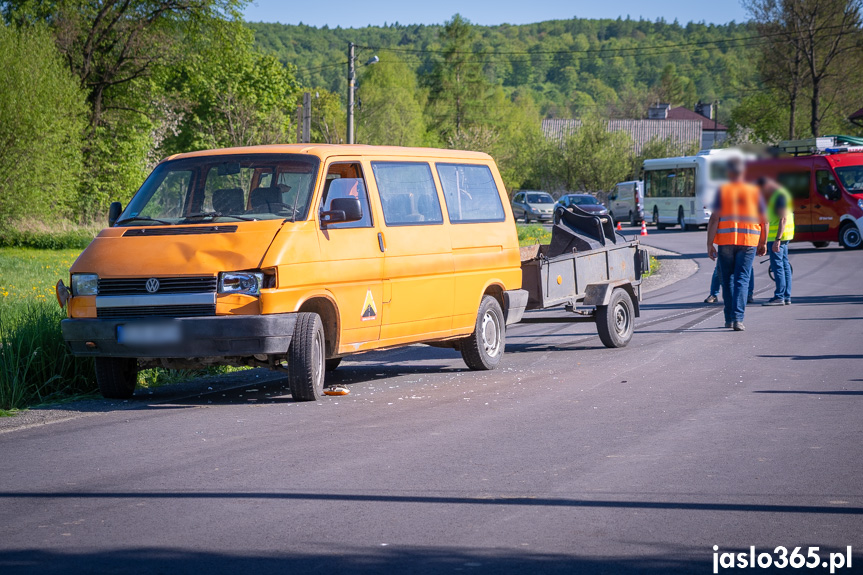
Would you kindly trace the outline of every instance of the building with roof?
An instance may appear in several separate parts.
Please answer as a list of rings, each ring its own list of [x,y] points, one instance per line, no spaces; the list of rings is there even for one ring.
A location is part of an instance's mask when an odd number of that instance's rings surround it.
[[[645,144],[656,139],[661,140],[670,139],[678,143],[678,153],[682,155],[690,151],[693,146],[701,144],[703,140],[702,127],[702,122],[695,120],[665,120],[642,119],[640,120],[608,120],[608,131],[623,131],[628,133],[633,142],[633,151],[635,155],[640,154]],[[542,131],[547,139],[562,144],[580,128],[582,120],[574,119],[544,119],[542,123]]]
[[[657,116],[664,110],[666,120],[689,120],[701,122],[702,133],[700,149],[707,150],[716,147],[728,138],[728,128],[715,119],[716,112],[714,104],[704,104],[700,102],[696,105],[695,111],[682,107],[671,108],[668,104],[659,104],[650,108]]]

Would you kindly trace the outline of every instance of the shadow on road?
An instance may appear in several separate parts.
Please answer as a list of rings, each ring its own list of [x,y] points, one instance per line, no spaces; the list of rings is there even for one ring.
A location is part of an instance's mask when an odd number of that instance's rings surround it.
[[[330,552],[316,554],[310,551],[233,554],[166,547],[160,548],[145,547],[109,550],[95,552],[51,551],[35,548],[0,552],[0,569],[6,575],[38,573],[45,575],[76,573],[137,573],[206,574],[274,573],[295,575],[304,573],[405,574],[449,573],[454,572],[508,574],[546,573],[579,574],[662,575],[680,573],[706,573],[712,570],[712,549],[667,549],[664,553],[645,557],[581,557],[574,555],[540,553],[519,549],[483,549],[388,546],[373,546],[363,547],[335,545]]]
[[[797,513],[839,515],[863,515],[863,507],[810,505],[693,502],[577,499],[541,497],[475,497],[324,493],[302,492],[278,492],[144,491],[138,492],[60,491],[56,492],[20,491],[0,491],[0,500],[33,499],[173,499],[228,500],[238,499],[397,503],[412,503],[446,505],[510,506],[539,507],[669,510],[685,510],[739,512]]]
[[[760,355],[757,357],[768,358],[787,358],[793,360],[803,361],[816,360],[843,359],[863,359],[863,354],[824,354],[822,355]]]
[[[835,395],[854,396],[863,396],[863,391],[846,390],[834,391],[810,391],[780,390],[758,390],[753,393],[766,394],[797,394],[823,396]]]

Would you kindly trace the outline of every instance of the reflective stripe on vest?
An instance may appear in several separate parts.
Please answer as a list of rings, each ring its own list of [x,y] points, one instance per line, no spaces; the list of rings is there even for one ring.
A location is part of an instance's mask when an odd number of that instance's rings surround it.
[[[782,236],[778,238],[782,241],[789,241],[794,238],[795,223],[794,225],[793,201],[789,192],[785,188],[779,187],[769,199],[768,204],[769,241],[775,240],[779,225],[780,218],[776,212],[775,206],[778,196],[783,195],[786,200],[786,221]]]
[[[741,182],[734,182],[722,186],[720,193],[719,223],[715,239],[717,245],[757,246],[761,232],[759,208],[759,191],[755,186]]]

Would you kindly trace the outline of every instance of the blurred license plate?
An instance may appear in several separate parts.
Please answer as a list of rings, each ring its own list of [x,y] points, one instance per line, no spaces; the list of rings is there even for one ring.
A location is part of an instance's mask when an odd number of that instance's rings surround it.
[[[117,339],[118,343],[128,345],[149,345],[172,344],[179,343],[182,339],[181,335],[180,324],[176,323],[162,322],[164,323],[153,323],[129,324],[117,326]]]

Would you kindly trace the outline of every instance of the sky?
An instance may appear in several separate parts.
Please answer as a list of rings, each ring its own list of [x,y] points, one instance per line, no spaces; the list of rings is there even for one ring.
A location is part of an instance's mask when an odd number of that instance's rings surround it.
[[[748,19],[738,0],[714,0],[710,2],[694,0],[617,0],[613,1],[581,0],[438,0],[428,1],[406,0],[329,0],[323,1],[253,0],[244,12],[247,21],[278,22],[292,24],[302,23],[320,27],[324,25],[331,27],[360,27],[398,22],[402,24],[440,24],[458,12],[474,23],[483,25],[532,23],[551,19],[588,18],[626,18],[655,20],[661,17],[672,23],[675,18],[682,24],[692,21],[714,23],[740,22]]]

